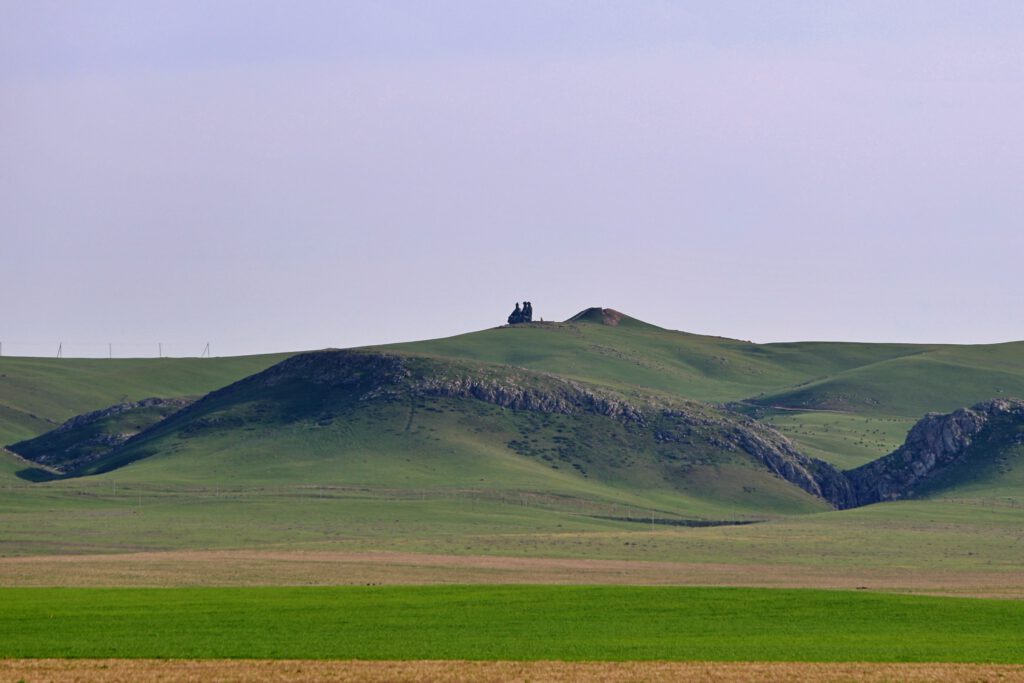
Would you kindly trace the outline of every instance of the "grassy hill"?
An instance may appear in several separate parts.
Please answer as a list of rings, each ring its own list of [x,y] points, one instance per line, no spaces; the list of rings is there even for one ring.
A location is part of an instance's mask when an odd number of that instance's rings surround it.
[[[472,365],[472,373],[543,373],[628,395],[639,393],[669,401],[726,403],[781,430],[809,455],[850,469],[895,450],[915,420],[928,411],[944,411],[999,396],[1024,395],[1024,343],[970,346],[807,342],[760,345],[742,341],[666,330],[609,309],[590,308],[564,323],[535,323],[495,328],[444,339],[379,347],[382,351],[450,367]],[[8,443],[40,434],[74,413],[147,396],[196,396],[264,368],[286,355],[241,358],[115,361],[0,358],[0,434]],[[347,448],[359,440],[354,438],[313,440],[307,449],[301,437],[288,443],[288,448],[311,453],[321,448]],[[457,425],[426,426],[440,435],[438,443],[456,453],[466,440]],[[389,454],[408,449],[384,441],[386,430],[369,430],[369,444],[378,439]],[[258,429],[260,420],[246,418],[250,424],[232,434],[233,438]],[[270,452],[276,448],[265,438],[255,450]],[[489,450],[482,443],[466,445],[470,453]],[[504,449],[517,438],[494,439]],[[472,413],[471,402],[451,411]],[[295,402],[278,395],[273,401]],[[288,418],[273,418],[288,425]],[[276,428],[270,421],[262,429]]]
[[[764,461],[754,458],[737,435],[756,440],[762,450],[786,446],[756,422],[700,404],[604,390],[541,374],[486,365],[379,354],[330,351],[302,355],[214,393],[154,426],[111,454],[89,460],[71,472],[76,475],[118,471],[120,478],[196,484],[233,477],[264,486],[316,481],[319,485],[442,490],[527,491],[553,499],[573,497],[613,504],[652,506],[668,515],[774,514],[826,509],[822,501],[774,475]],[[56,439],[47,435],[14,447],[22,455],[42,454]],[[80,430],[90,440],[99,422],[87,421]],[[780,449],[776,458],[796,458]]]
[[[390,350],[432,358],[468,359],[554,373],[622,390],[636,387],[693,400],[718,403],[739,402],[755,416],[767,419],[809,453],[844,468],[859,465],[896,449],[914,421],[929,411],[944,412],[999,396],[1024,396],[1024,342],[989,345],[936,345],[805,342],[762,344],[667,330],[607,309],[587,309],[565,323],[537,323],[496,328],[449,338],[381,347]]]
[[[115,360],[0,357],[0,443],[7,444],[33,437],[50,430],[71,417],[118,403],[152,397],[196,397],[263,369],[285,358],[291,354],[268,354],[251,356],[202,359],[119,359]]]

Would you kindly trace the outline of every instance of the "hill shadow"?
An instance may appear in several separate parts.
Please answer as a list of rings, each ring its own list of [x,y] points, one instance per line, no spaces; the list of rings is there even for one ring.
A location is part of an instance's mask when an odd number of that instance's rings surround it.
[[[18,471],[14,473],[20,479],[34,483],[39,483],[51,481],[63,478],[63,476],[41,468],[33,467],[29,467]]]

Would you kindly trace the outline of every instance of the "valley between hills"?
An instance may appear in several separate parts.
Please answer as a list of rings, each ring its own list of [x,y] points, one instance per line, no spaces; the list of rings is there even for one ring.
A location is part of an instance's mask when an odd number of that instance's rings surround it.
[[[325,585],[395,583],[613,583],[833,588],[1024,598],[1024,396],[1024,342],[979,346],[805,342],[761,344],[667,330],[609,309],[592,308],[562,323],[521,323],[438,340],[366,348],[231,358],[118,360],[0,358],[0,563],[0,584],[11,586]]]

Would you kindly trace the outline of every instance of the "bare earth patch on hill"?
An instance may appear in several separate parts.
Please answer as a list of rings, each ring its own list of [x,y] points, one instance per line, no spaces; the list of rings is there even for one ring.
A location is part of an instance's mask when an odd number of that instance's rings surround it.
[[[294,681],[466,681],[568,681],[595,680],[616,682],[635,681],[671,681],[752,683],[758,681],[833,681],[930,683],[938,681],[1024,681],[1024,665],[958,664],[797,663],[635,662],[608,663],[424,661],[192,660],[104,660],[16,659],[0,661],[0,677],[5,680],[100,681],[114,683],[147,681]]]
[[[859,589],[889,592],[979,597],[1024,598],[1024,576],[1018,572],[993,572],[879,568],[834,568],[796,565],[659,562],[565,558],[539,558],[397,552],[224,550],[220,551],[189,550],[122,554],[18,557],[0,558],[0,586],[124,587],[421,584],[578,584],[733,586],[781,588]]]

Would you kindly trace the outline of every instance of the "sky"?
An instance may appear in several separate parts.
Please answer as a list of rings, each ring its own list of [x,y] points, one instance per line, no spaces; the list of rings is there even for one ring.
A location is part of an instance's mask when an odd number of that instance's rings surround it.
[[[0,1],[0,342],[8,355],[96,355],[198,355],[209,341],[213,355],[354,346],[446,336],[502,324],[517,301],[532,300],[536,317],[560,321],[589,306],[610,307],[666,328],[759,341],[831,340],[984,343],[1024,339],[1020,276],[1024,239],[1024,3],[987,1],[815,2],[394,1]]]

